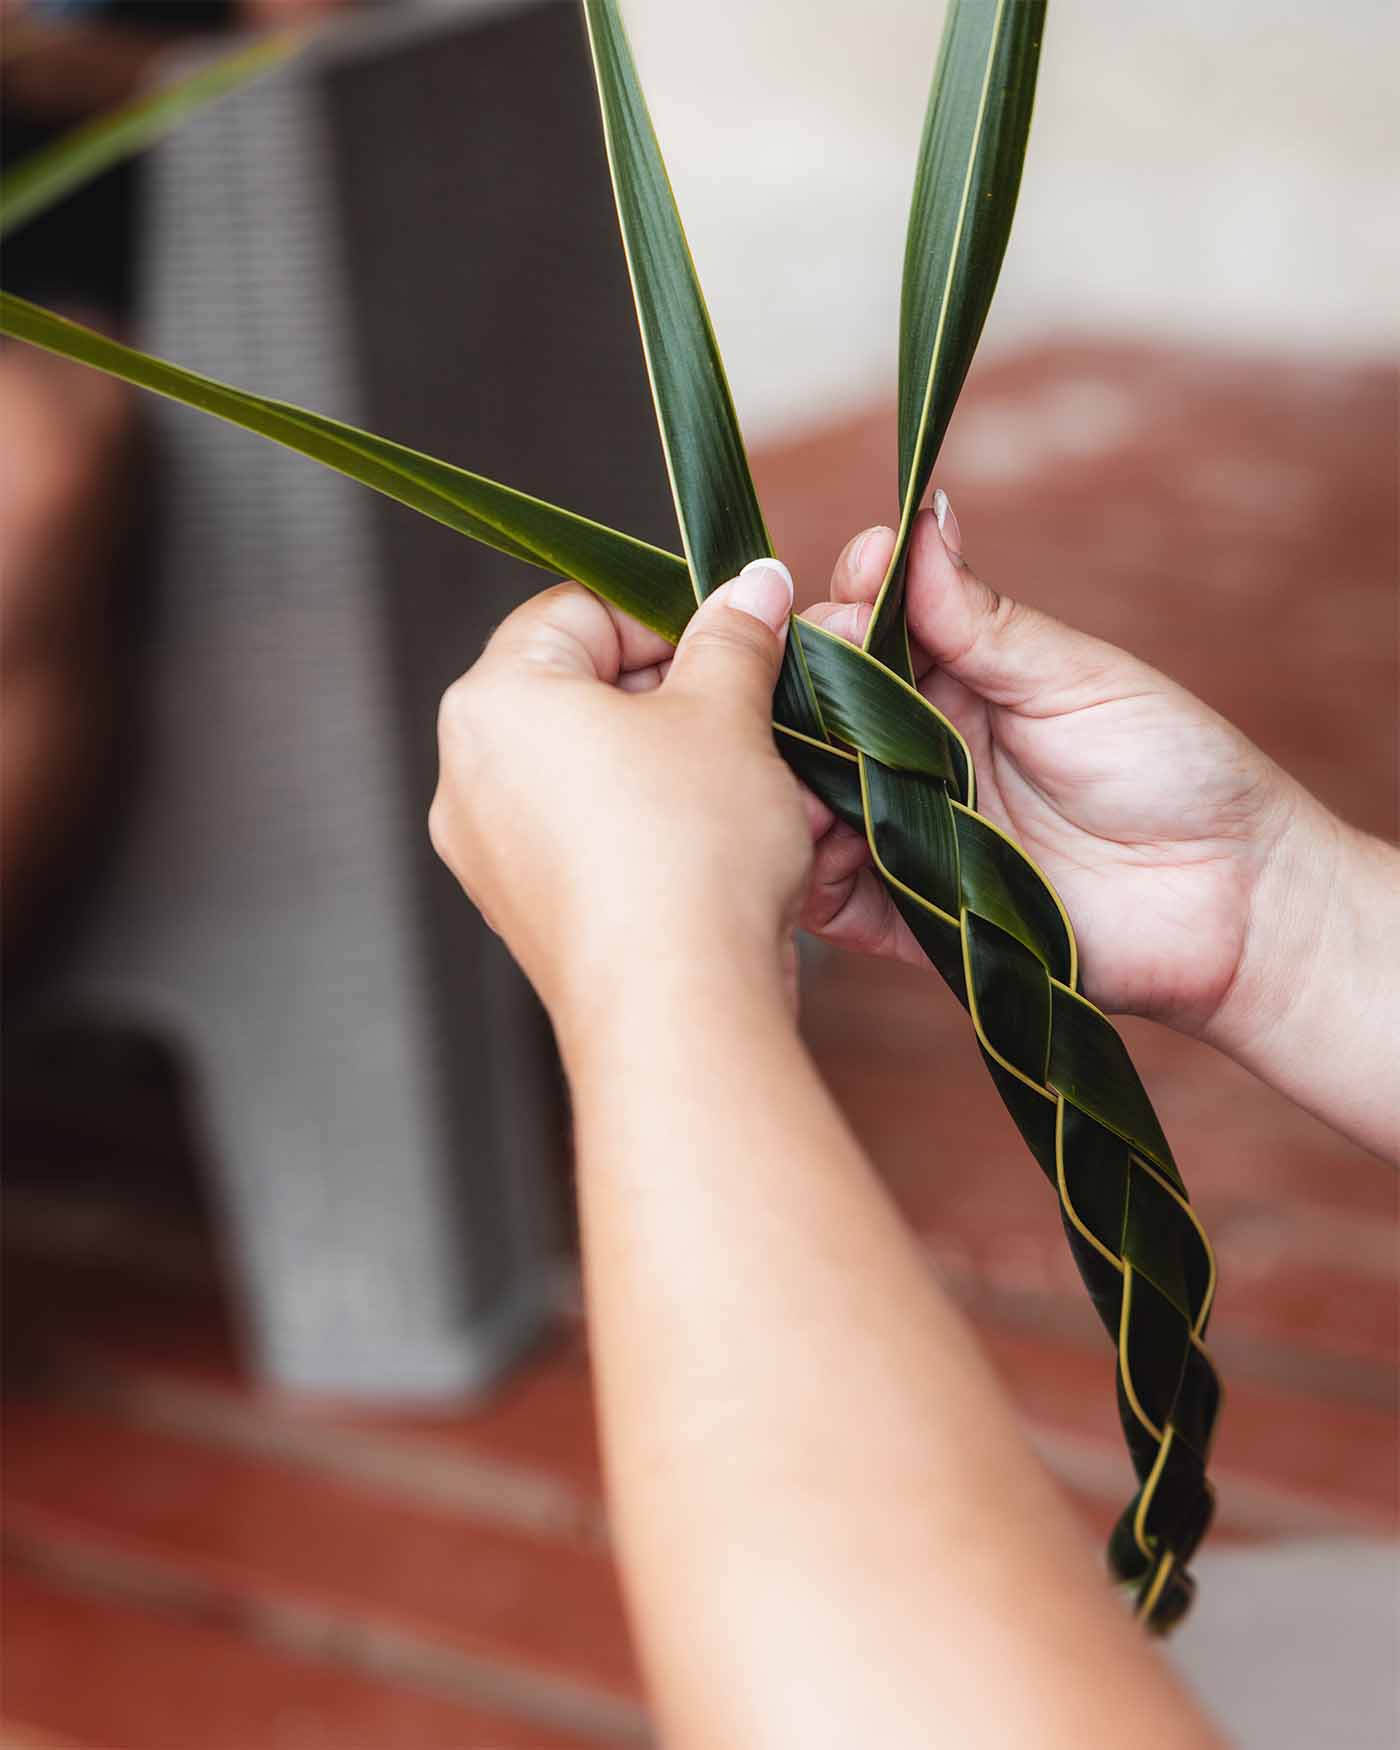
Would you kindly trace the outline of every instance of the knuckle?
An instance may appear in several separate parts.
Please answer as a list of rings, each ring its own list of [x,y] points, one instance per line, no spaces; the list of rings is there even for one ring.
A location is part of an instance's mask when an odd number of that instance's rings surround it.
[[[531,628],[548,627],[556,630],[577,628],[581,615],[590,616],[598,610],[598,598],[582,584],[569,580],[561,580],[543,591],[526,603],[519,613],[520,620]]]
[[[590,593],[582,584],[562,578],[531,597],[514,610],[503,624],[518,633],[533,635],[542,627],[569,626],[578,606],[593,601]]]
[[[445,690],[438,708],[437,731],[441,780],[457,788],[478,785],[490,771],[493,761],[491,729],[493,714],[488,695],[490,690],[481,677],[470,671]]]
[[[434,851],[442,861],[447,862],[450,835],[449,807],[440,788],[435,794],[428,810],[427,825],[429,840]]]
[[[439,703],[437,722],[438,737],[441,748],[454,747],[472,738],[479,683],[469,670],[446,689]]]
[[[777,646],[776,636],[767,626],[752,616],[729,608],[722,614],[713,616],[706,624],[697,626],[691,637],[693,650],[718,652],[731,659],[762,661],[765,667],[770,665]]]
[[[1032,630],[1037,615],[1035,610],[1009,596],[1001,594],[983,581],[981,585],[986,597],[985,617],[987,628],[999,639],[1020,639]]]

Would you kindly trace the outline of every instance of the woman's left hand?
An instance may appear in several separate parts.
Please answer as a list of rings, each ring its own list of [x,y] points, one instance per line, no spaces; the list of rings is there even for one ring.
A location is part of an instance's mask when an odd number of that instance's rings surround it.
[[[610,1001],[625,980],[648,977],[677,955],[701,965],[731,965],[775,981],[793,973],[791,936],[811,868],[811,835],[830,819],[802,790],[773,747],[770,707],[792,604],[790,576],[775,562],[758,562],[706,599],[676,650],[575,584],[563,584],[527,602],[502,624],[475,665],[447,691],[439,716],[440,778],[429,821],[433,845],[530,977],[559,1024],[566,1010]]]

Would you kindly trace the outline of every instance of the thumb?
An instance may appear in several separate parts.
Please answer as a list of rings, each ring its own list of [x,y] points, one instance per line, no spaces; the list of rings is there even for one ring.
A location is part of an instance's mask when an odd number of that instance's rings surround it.
[[[1087,682],[1098,682],[1134,660],[1098,639],[998,593],[971,571],[961,555],[961,532],[943,494],[938,493],[934,511],[921,513],[915,523],[908,564],[906,601],[910,632],[930,662],[988,701],[1014,709],[1061,707],[1079,694]]]
[[[746,566],[739,576],[718,588],[700,605],[683,634],[664,685],[668,692],[722,699],[732,708],[750,707],[765,725],[771,715],[771,699],[780,669],[793,599],[793,583],[787,568],[775,559],[760,559]]]

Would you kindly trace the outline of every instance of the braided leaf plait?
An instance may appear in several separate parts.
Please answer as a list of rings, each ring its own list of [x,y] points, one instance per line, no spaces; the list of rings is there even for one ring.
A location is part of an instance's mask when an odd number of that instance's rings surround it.
[[[915,516],[983,325],[1009,233],[1029,124],[1045,9],[1043,0],[951,0],[926,120],[909,225],[901,319],[899,418],[900,530],[863,650],[794,620],[773,708],[778,745],[793,769],[837,815],[866,835],[876,869],[921,947],[969,1012],[983,1058],[1010,1113],[1059,1198],[1066,1236],[1089,1293],[1117,1349],[1118,1408],[1140,1488],[1115,1529],[1108,1554],[1115,1574],[1135,1591],[1139,1615],[1158,1631],[1180,1619],[1193,1593],[1185,1567],[1210,1522],[1213,1497],[1204,1470],[1220,1392],[1203,1340],[1215,1282],[1214,1262],[1152,1108],[1117,1032],[1079,990],[1076,939],[1061,902],[1035,865],[976,809],[974,769],[963,737],[914,687],[904,606],[904,569]],[[692,589],[698,601],[770,545],[748,468],[718,350],[614,0],[584,0],[619,217]]]
[[[1113,1532],[1109,1556],[1117,1577],[1135,1587],[1141,1614],[1159,1631],[1180,1619],[1193,1592],[1184,1568],[1210,1522],[1213,1498],[1204,1470],[1220,1396],[1217,1376],[1203,1344],[1215,1283],[1214,1260],[1151,1106],[1116,1030],[1080,992],[1074,934],[1058,897],[1034,863],[975,809],[974,771],[961,736],[923,700],[926,746],[900,766],[876,756],[858,740],[820,743],[779,726],[778,745],[794,770],[838,815],[867,835],[877,870],[921,947],[969,1012],[982,1056],[1009,1111],[1060,1200],[1066,1236],[1083,1280],[1117,1350],[1117,1403],[1140,1488]],[[793,625],[811,675],[829,684],[861,662],[865,716],[908,723],[911,692],[892,671],[800,620]],[[843,741],[853,728],[849,711],[842,716]]]

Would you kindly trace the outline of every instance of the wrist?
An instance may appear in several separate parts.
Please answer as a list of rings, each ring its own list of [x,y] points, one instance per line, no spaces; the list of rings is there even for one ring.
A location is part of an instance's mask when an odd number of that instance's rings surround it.
[[[1291,846],[1283,846],[1261,889],[1251,928],[1250,956],[1205,1037],[1281,1092],[1380,1157],[1393,1160],[1400,1151],[1400,1112],[1393,1087],[1400,1019],[1400,851],[1335,819],[1309,797]]]
[[[1256,1070],[1266,1064],[1293,1028],[1296,1017],[1315,1008],[1317,978],[1336,968],[1333,957],[1348,954],[1352,932],[1347,926],[1355,880],[1348,866],[1357,856],[1356,835],[1299,786],[1290,786],[1282,824],[1265,851],[1250,894],[1241,951],[1229,987],[1200,1033],[1207,1042]]]
[[[571,1079],[601,1063],[633,1062],[655,1043],[669,1043],[684,1029],[730,1027],[740,1020],[794,1026],[783,975],[779,932],[748,929],[735,915],[690,911],[682,923],[654,930],[629,927],[573,944],[542,993]]]

